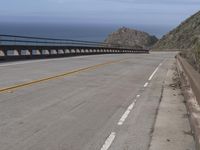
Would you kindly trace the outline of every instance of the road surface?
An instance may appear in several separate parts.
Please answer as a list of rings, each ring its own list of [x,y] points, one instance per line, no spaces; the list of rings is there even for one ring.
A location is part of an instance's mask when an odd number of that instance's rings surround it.
[[[83,56],[66,58],[24,61],[4,63],[0,63],[0,149],[3,150],[108,150],[147,150],[151,139],[151,135],[155,120],[157,110],[162,92],[162,85],[168,69],[176,53],[170,52],[154,52],[149,54],[113,54],[105,55]]]

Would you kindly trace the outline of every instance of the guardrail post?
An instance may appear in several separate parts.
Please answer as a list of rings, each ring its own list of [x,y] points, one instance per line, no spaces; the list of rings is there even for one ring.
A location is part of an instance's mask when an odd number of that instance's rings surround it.
[[[28,55],[30,55],[28,50],[25,50],[21,49],[23,50],[18,51],[19,54],[23,56]]]
[[[5,53],[5,51],[4,50],[0,50],[0,57],[5,56],[6,56]]]
[[[33,54],[32,49],[28,49],[27,51],[31,57]]]
[[[83,48],[79,51],[81,51],[81,53],[85,53],[85,50]]]
[[[57,54],[64,54],[64,50],[62,49],[58,49],[57,52]]]
[[[20,56],[21,55],[20,50],[15,49],[10,51],[13,51],[13,55],[16,56]]]
[[[84,50],[86,51],[84,52],[89,53],[89,50],[87,49]]]
[[[57,50],[56,49],[52,49],[48,51],[51,53],[48,54],[52,55],[56,55],[57,54]]]
[[[72,52],[71,51],[70,49],[64,49],[64,54],[68,54]]]
[[[40,55],[42,55],[42,49],[38,49],[39,56]]]
[[[55,53],[58,55],[59,54],[59,50],[57,49],[55,49]]]
[[[43,49],[43,54],[46,55],[50,55],[50,51],[46,49],[44,51]]]
[[[79,48],[75,49],[75,53],[77,54],[80,53],[79,49],[77,49]]]
[[[3,52],[4,52],[4,56],[8,56],[8,53],[6,49],[4,49]]]
[[[71,53],[76,53],[75,49],[70,49]]]

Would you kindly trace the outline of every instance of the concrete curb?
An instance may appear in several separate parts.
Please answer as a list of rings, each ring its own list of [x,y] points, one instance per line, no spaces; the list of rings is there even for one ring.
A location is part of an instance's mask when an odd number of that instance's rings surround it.
[[[194,137],[196,149],[199,150],[200,150],[200,106],[198,102],[199,98],[200,98],[198,95],[200,94],[200,90],[194,85],[198,85],[198,79],[195,79],[200,77],[200,74],[199,77],[198,77],[195,70],[192,67],[186,60],[179,55],[176,58],[177,65],[177,69],[179,73],[179,75],[181,79],[181,87],[185,98],[186,106],[188,111],[189,117],[189,119]],[[195,72],[195,76],[193,75]],[[190,81],[192,80],[193,82]],[[194,82],[195,81],[197,82]]]

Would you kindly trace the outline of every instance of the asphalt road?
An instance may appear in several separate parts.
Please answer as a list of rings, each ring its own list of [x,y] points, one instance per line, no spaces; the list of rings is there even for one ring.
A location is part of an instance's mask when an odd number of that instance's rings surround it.
[[[105,150],[109,149],[114,150],[144,150],[148,149],[157,109],[162,92],[162,85],[168,69],[176,53],[168,52],[155,52],[150,54],[118,54],[85,56],[55,59],[38,60],[3,63],[0,64],[0,150]]]

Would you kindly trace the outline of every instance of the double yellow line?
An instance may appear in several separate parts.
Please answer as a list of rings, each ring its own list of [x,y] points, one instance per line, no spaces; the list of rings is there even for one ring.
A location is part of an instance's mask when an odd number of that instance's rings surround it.
[[[106,65],[117,63],[121,62],[129,58],[125,58],[123,59],[112,61],[108,61],[104,63],[98,64],[91,66],[78,69],[70,71],[60,74],[52,76],[51,76],[44,78],[36,80],[35,80],[28,82],[18,84],[6,87],[0,88],[0,93],[5,92],[6,92],[18,89],[23,87],[30,86],[34,84],[43,82],[47,81],[52,80],[66,76],[68,76],[73,75],[73,74],[82,72],[92,70],[97,68],[102,67]]]

